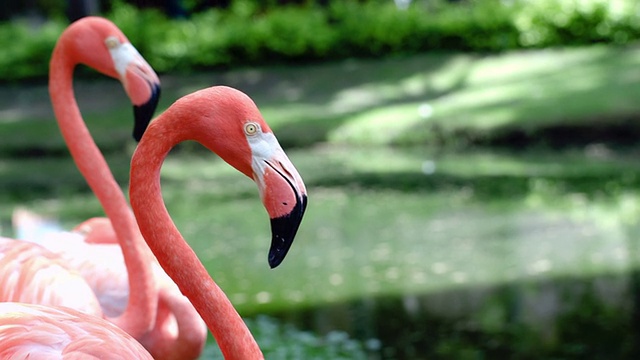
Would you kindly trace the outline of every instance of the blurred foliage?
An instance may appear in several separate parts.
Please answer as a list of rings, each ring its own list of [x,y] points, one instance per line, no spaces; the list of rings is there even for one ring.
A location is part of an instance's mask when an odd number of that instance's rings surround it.
[[[54,21],[48,22],[37,30],[30,27],[26,22],[15,21],[0,26],[0,42],[3,46],[3,51],[0,52],[0,79],[5,79],[7,80],[47,76],[49,59],[55,42],[59,35],[63,30],[65,25],[60,22]]]
[[[210,8],[192,13],[189,19],[170,19],[157,9],[140,9],[123,2],[114,2],[105,16],[113,20],[159,72],[184,71],[235,66],[338,59],[352,57],[377,57],[393,54],[407,54],[438,50],[494,52],[508,49],[602,43],[624,44],[640,38],[640,3],[633,0],[543,0],[536,1],[516,0],[475,0],[448,2],[443,0],[415,1],[405,10],[398,9],[392,1],[333,1],[323,7],[312,2],[275,6],[248,0],[235,0],[226,8]],[[53,1],[49,1],[47,7],[50,20],[37,29],[23,21],[14,20],[0,24],[0,41],[5,47],[0,56],[0,78],[7,80],[46,76],[47,60],[58,35],[66,25]]]

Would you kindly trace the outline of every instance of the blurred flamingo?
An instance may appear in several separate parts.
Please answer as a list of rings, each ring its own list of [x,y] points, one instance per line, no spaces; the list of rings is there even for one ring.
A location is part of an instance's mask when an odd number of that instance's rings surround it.
[[[153,359],[143,346],[122,330],[106,320],[64,307],[49,307],[41,305],[12,302],[1,302],[0,307],[0,338],[2,342],[0,349],[0,358],[5,359],[132,359],[149,360]]]
[[[151,258],[143,242],[139,241],[136,224],[121,190],[110,171],[107,164],[85,125],[73,93],[73,72],[77,64],[85,64],[108,76],[119,79],[133,104],[136,123],[134,137],[139,137],[150,120],[157,104],[159,92],[159,79],[153,70],[115,25],[108,20],[96,17],[87,17],[72,23],[61,35],[54,49],[50,63],[49,90],[53,108],[62,135],[77,166],[100,201],[108,217],[115,220],[114,228],[120,242],[122,255],[127,265],[128,282],[138,290],[130,292],[127,305],[123,311],[110,320],[135,338],[139,338],[150,330],[153,326],[156,309],[156,288],[150,265]],[[78,256],[82,256],[75,242],[69,239],[59,244]],[[102,304],[106,299],[102,293],[95,291]]]
[[[80,274],[69,267],[61,257],[36,244],[0,237],[0,302],[23,302],[34,303],[52,306],[65,306],[95,316],[102,317],[103,313],[99,303],[93,291]],[[74,296],[69,296],[71,291]]]
[[[239,171],[254,180],[258,187],[264,207],[271,219],[272,238],[268,261],[272,268],[280,264],[290,248],[303,216],[307,201],[305,186],[299,174],[282,149],[273,133],[250,98],[238,90],[221,86],[201,90],[180,99],[150,124],[132,157],[130,180],[130,201],[142,234],[163,268],[198,311],[212,332],[226,359],[262,359],[262,354],[251,334],[227,297],[210,276],[204,266],[176,228],[164,204],[160,188],[160,170],[163,162],[170,150],[180,142],[188,140],[198,141]]]
[[[204,322],[193,306],[164,271],[155,258],[151,265],[158,288],[158,304],[154,327],[149,332],[138,339],[151,353],[155,359],[171,359],[182,360],[195,359],[199,357],[206,343],[207,329]],[[117,249],[117,238],[110,220],[103,217],[96,217],[87,220],[75,227],[72,232],[82,234],[85,243],[95,250],[96,254],[92,259],[100,258],[104,254],[103,250],[116,253],[108,257],[112,260],[121,254]],[[114,262],[104,263],[104,266],[97,267],[95,262],[91,264],[85,264],[82,268],[87,269],[94,268],[91,274],[110,272],[114,275],[127,273],[122,260],[115,262],[118,266],[114,268]],[[102,277],[90,276],[94,279],[106,279],[103,274]],[[94,286],[98,287],[106,281],[96,282]],[[104,247],[94,244],[115,244],[116,246],[108,245]],[[118,289],[127,290],[126,283],[122,286]],[[115,311],[122,311],[122,302],[121,308],[111,309]]]
[[[80,62],[121,81],[134,106],[134,139],[139,140],[153,115],[159,96],[159,79],[151,68],[114,24],[104,18],[88,17],[76,21],[63,32],[54,50],[50,66],[50,93],[53,106],[62,134],[79,169],[100,201],[109,219],[100,219],[109,223],[108,239],[94,241],[102,228],[94,228],[95,218],[80,224],[76,233],[60,232],[26,239],[38,243],[60,255],[75,269],[79,270],[96,294],[102,307],[104,314],[140,341],[159,359],[193,359],[199,356],[206,340],[206,326],[192,306],[159,266],[142,238],[122,191],[113,177],[105,160],[92,138],[82,118],[73,94],[72,82],[73,68]],[[19,209],[14,215],[14,225],[23,229],[31,225],[32,213]]]
[[[110,358],[151,359],[150,354],[127,333],[103,318],[101,307],[92,290],[81,275],[69,267],[61,257],[36,244],[0,237],[0,320],[0,359],[57,359],[86,358],[105,359]]]
[[[80,170],[96,193],[110,217],[119,219],[114,228],[120,237],[123,255],[127,264],[128,279],[139,290],[131,293],[126,307],[122,313],[113,315],[101,314],[134,337],[141,337],[153,328],[157,304],[157,291],[150,264],[152,256],[143,241],[139,241],[135,219],[127,206],[122,192],[115,181],[83,121],[73,94],[72,77],[76,64],[85,64],[107,75],[120,80],[133,103],[137,124],[136,131],[141,133],[149,122],[156,105],[159,80],[151,68],[119,30],[108,20],[93,17],[82,19],[70,25],[61,35],[54,49],[50,65],[49,89],[54,111],[64,138]],[[11,261],[13,256],[20,256],[18,252],[3,256],[6,261]],[[74,249],[75,243],[68,241],[60,244]],[[44,271],[38,269],[31,272],[37,276]],[[76,296],[74,291],[69,291],[67,297]],[[28,302],[38,302],[41,298],[35,297]],[[42,292],[47,292],[46,284],[42,283]],[[97,298],[102,300],[101,294],[96,293]],[[23,269],[26,275],[30,269]],[[20,301],[29,301],[24,297]]]
[[[17,239],[25,240],[35,239],[49,250],[64,259],[66,265],[82,274],[93,290],[101,299],[100,303],[105,314],[111,316],[121,313],[125,307],[129,288],[126,275],[126,266],[123,260],[114,230],[108,218],[96,217],[85,221],[69,232],[63,231],[61,226],[54,220],[22,208],[14,211],[13,224]],[[192,305],[162,269],[155,259],[150,263],[158,288],[158,300],[154,326],[151,330],[137,339],[147,348],[156,359],[195,359],[199,357],[206,342],[207,327]]]

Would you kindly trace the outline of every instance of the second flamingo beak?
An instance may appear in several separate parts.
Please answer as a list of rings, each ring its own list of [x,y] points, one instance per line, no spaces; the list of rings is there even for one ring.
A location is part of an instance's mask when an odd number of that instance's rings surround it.
[[[307,206],[307,196],[304,184],[299,174],[282,149],[278,149],[270,159],[257,160],[262,162],[262,174],[255,176],[261,195],[263,203],[269,214],[271,221],[272,239],[268,257],[269,267],[274,268],[281,264],[290,248],[295,237]]]
[[[129,43],[113,44],[110,50],[115,67],[117,72],[126,92],[134,106],[134,125],[133,136],[136,141],[140,140],[146,129],[152,119],[158,103],[160,95],[160,81],[157,75],[152,68],[134,47]]]
[[[140,141],[146,129],[153,117],[159,101],[161,90],[159,83],[150,83],[149,84],[151,94],[147,101],[140,105],[134,105],[134,123],[133,136],[136,141]]]
[[[134,106],[134,123],[133,136],[136,141],[140,141],[147,127],[152,119],[160,97],[160,83],[159,79],[151,67],[140,55],[132,59],[131,63],[127,66],[123,81],[126,91],[130,98]]]

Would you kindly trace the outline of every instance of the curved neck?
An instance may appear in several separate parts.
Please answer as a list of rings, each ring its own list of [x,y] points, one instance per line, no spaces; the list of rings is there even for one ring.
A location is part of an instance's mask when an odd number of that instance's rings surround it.
[[[130,289],[128,303],[124,312],[118,317],[110,320],[134,337],[138,337],[149,330],[153,324],[156,306],[154,299],[156,290],[150,262],[150,255],[144,241],[142,240],[134,218],[121,189],[114,178],[104,158],[92,138],[82,118],[73,93],[72,80],[75,62],[65,56],[64,45],[59,43],[54,50],[50,66],[49,90],[54,112],[62,135],[78,168],[99,200],[111,222],[122,250],[127,269]]]
[[[130,188],[130,198],[132,207],[144,238],[166,272],[178,286],[183,294],[190,300],[205,322],[215,338],[225,358],[246,360],[263,359],[262,353],[247,327],[225,294],[213,280],[194,252],[180,234],[167,211],[162,197],[160,183],[160,172],[162,164],[171,148],[181,141],[179,128],[168,129],[174,122],[171,118],[173,113],[170,108],[153,122],[139,144],[132,158]]]

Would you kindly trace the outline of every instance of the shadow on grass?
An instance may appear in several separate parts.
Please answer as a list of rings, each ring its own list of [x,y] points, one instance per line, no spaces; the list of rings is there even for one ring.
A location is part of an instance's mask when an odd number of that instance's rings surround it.
[[[386,173],[366,172],[357,174],[329,177],[308,181],[308,186],[327,187],[340,187],[379,191],[384,191],[388,190],[406,192],[453,192],[464,191],[479,200],[491,200],[510,199],[528,196],[534,189],[534,180],[543,181],[549,184],[557,191],[564,194],[579,193],[589,196],[603,195],[609,192],[619,191],[623,188],[634,189],[640,188],[640,177],[637,173],[627,174],[624,179],[605,174],[598,174],[580,175],[568,177],[561,176],[477,175],[470,177],[442,174],[426,175],[413,172],[398,172],[390,174]]]
[[[282,145],[290,147],[303,147],[327,141],[330,133],[352,118],[377,108],[438,98],[459,90],[465,83],[469,68],[452,71],[442,70],[448,74],[447,86],[437,88],[428,81],[461,55],[443,53],[379,60],[363,60],[307,66],[296,68],[274,68],[232,71],[227,73],[202,74],[178,78],[174,77],[163,78],[163,104],[167,105],[174,99],[199,89],[214,85],[228,85],[243,91],[253,98],[259,108],[285,109],[289,107],[301,106],[300,115],[287,115],[287,119],[267,118]],[[404,89],[403,84],[413,81],[415,89]],[[346,102],[345,109],[336,109],[336,102]],[[463,59],[470,60],[470,56],[464,55]]]
[[[596,146],[583,150],[568,150],[560,152],[541,150],[518,153],[508,152],[486,152],[481,150],[459,153],[435,152],[424,149],[351,148],[339,149],[331,147],[311,153],[298,150],[303,156],[294,154],[299,162],[308,187],[333,187],[376,191],[425,192],[459,192],[482,200],[509,199],[516,197],[524,197],[537,192],[548,194],[581,194],[585,196],[612,196],[624,191],[636,191],[640,186],[640,163],[636,162],[633,148],[623,150],[619,153],[605,146]]]
[[[524,197],[543,186],[543,190],[560,194],[612,195],[625,189],[635,191],[640,187],[640,168],[631,150],[625,151],[622,157],[606,147],[594,147],[591,155],[581,152],[501,154],[480,152],[453,154],[434,154],[422,149],[352,148],[328,148],[302,149],[289,152],[309,187],[327,187],[378,191],[425,192],[463,192],[479,199],[508,199],[514,197]],[[20,199],[67,194],[87,194],[91,192],[83,178],[69,157],[0,160],[0,186],[5,190],[1,196]],[[239,174],[222,170],[228,168],[210,153],[197,156],[189,153],[200,150],[200,146],[187,147],[171,155],[172,161],[163,168],[173,172],[163,175],[163,189],[169,193],[183,189],[217,200],[241,199],[255,196],[255,189],[249,181],[238,184]],[[117,181],[126,190],[129,176],[129,156],[123,152],[110,154],[107,159]]]
[[[462,87],[450,105],[457,108],[447,110],[450,115],[437,117],[427,123],[434,122],[438,125],[440,143],[475,145],[490,145],[499,144],[516,148],[529,144],[542,144],[549,143],[558,146],[603,141],[611,143],[621,140],[623,145],[628,143],[627,129],[633,133],[640,132],[637,121],[639,110],[635,95],[638,86],[637,76],[634,69],[640,64],[637,57],[638,49],[634,47],[622,48],[594,47],[570,51],[522,52],[498,57],[483,64],[474,63],[473,82]],[[426,127],[424,131],[416,136],[415,129],[408,129],[398,138],[415,139],[428,139],[430,128]],[[503,75],[499,65],[502,61],[507,68]],[[433,99],[437,115],[438,101]],[[481,70],[488,71],[487,75],[482,75]]]

